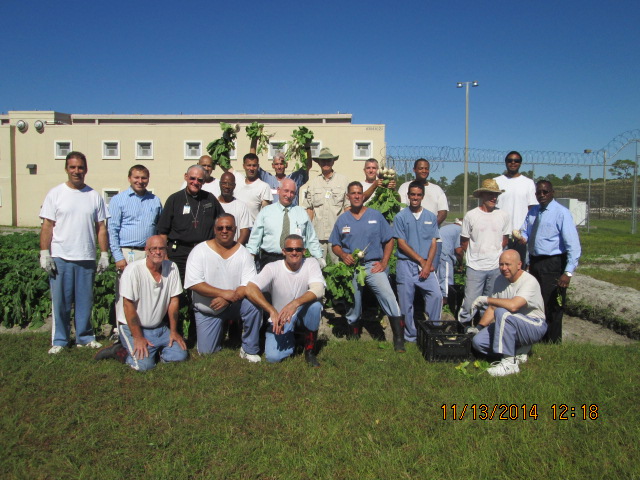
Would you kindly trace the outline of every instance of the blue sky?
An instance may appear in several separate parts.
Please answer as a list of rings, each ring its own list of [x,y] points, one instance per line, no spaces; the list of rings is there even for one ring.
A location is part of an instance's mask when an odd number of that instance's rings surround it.
[[[480,148],[580,152],[587,147],[597,151],[623,131],[640,128],[640,66],[638,50],[640,35],[637,1],[467,1],[447,2],[419,1],[387,2],[377,1],[271,2],[165,1],[55,2],[38,0],[30,2],[0,2],[3,35],[0,110],[56,110],[69,113],[140,113],[144,114],[255,113],[352,113],[354,123],[385,123],[388,145],[428,145],[460,147],[464,145],[464,89],[455,89],[456,82],[477,80],[481,85],[470,92],[470,147]]]

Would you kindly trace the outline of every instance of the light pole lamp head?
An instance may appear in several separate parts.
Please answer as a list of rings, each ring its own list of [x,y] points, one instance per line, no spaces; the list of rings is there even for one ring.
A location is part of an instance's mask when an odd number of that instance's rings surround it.
[[[476,81],[473,81],[472,83],[472,87],[476,87],[480,84]]]
[[[457,82],[457,88],[461,88],[463,87],[463,83],[461,82]]]

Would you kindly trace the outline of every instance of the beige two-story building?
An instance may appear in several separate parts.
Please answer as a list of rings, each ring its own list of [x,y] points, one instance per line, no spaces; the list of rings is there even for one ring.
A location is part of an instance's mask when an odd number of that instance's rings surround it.
[[[255,121],[265,124],[265,133],[273,134],[268,152],[260,155],[261,167],[273,172],[270,162],[277,151],[283,149],[295,129],[303,125],[314,132],[313,154],[317,155],[322,147],[328,147],[340,157],[333,168],[351,179],[363,181],[363,162],[370,157],[381,159],[385,154],[385,126],[380,124],[352,124],[352,114],[208,115],[106,115],[68,114],[52,111],[12,111],[0,116],[0,225],[39,226],[38,214],[45,195],[54,186],[66,180],[64,169],[65,157],[72,150],[82,151],[88,158],[87,184],[102,194],[107,203],[112,196],[128,187],[127,170],[134,164],[144,164],[151,172],[150,189],[163,200],[182,186],[184,170],[206,152],[207,144],[221,136],[220,122],[240,125],[233,168],[242,171],[242,156],[249,151],[249,141],[244,128]],[[320,174],[316,162],[310,175]],[[217,177],[221,172],[217,169],[214,173]]]

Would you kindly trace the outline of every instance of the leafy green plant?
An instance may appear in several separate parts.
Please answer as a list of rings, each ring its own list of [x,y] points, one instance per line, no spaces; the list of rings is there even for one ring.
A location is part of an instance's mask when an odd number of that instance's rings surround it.
[[[0,316],[5,327],[24,326],[30,323],[34,327],[40,327],[51,313],[51,301],[49,291],[48,274],[40,268],[37,254],[39,247],[37,234],[31,233],[18,233],[0,237],[0,276],[3,280],[0,284]]]
[[[313,132],[306,127],[300,126],[298,129],[293,131],[292,140],[287,142],[287,150],[284,157],[289,164],[294,158],[296,162],[294,167],[294,171],[299,169],[306,165],[307,160],[305,147],[313,141],[314,137]]]
[[[348,305],[352,305],[354,300],[354,288],[352,282],[354,275],[356,275],[356,281],[361,286],[365,285],[366,272],[365,267],[359,263],[364,257],[365,252],[355,248],[352,257],[356,263],[350,266],[341,261],[331,265],[326,266],[323,270],[327,286],[327,292],[329,297],[333,303],[340,302],[344,302]]]
[[[213,161],[214,166],[219,165],[225,170],[231,169],[230,156],[230,152],[235,149],[235,142],[237,134],[239,131],[239,125],[231,125],[221,121],[220,126],[223,133],[220,138],[209,143],[206,148]]]
[[[245,130],[249,138],[257,141],[257,146],[256,153],[259,155],[264,152],[268,152],[269,148],[269,140],[274,134],[269,135],[269,134],[264,133],[264,125],[257,122],[254,122],[247,126]]]

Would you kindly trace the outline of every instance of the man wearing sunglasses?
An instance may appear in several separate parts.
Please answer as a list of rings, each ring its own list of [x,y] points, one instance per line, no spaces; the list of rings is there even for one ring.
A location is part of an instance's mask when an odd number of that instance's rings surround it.
[[[284,245],[285,238],[291,233],[299,235],[304,239],[305,245],[312,257],[317,258],[322,267],[325,263],[322,250],[311,221],[305,209],[300,206],[294,206],[293,201],[296,196],[296,184],[292,179],[284,178],[277,189],[278,197],[278,202],[268,206],[260,211],[253,226],[247,247],[248,251],[255,256],[259,254],[261,268],[268,263],[283,259],[282,249]]]
[[[214,237],[214,222],[217,217],[224,212],[220,204],[213,194],[202,190],[206,175],[204,169],[198,165],[192,165],[185,174],[186,188],[173,194],[168,197],[158,223],[158,233],[162,235],[168,243],[168,258],[178,265],[181,280],[184,281],[185,269],[188,256],[195,245]]]
[[[256,277],[247,284],[246,295],[255,304],[269,313],[269,323],[266,334],[265,349],[265,357],[268,362],[279,362],[292,355],[295,349],[295,337],[294,332],[296,325],[301,325],[304,333],[304,351],[305,361],[312,367],[320,366],[315,354],[315,345],[322,312],[321,300],[324,294],[325,286],[320,266],[314,258],[304,258],[304,242],[302,237],[296,234],[286,236],[282,251],[285,259],[267,264]],[[271,304],[262,293],[267,291],[271,296]]]
[[[196,323],[197,349],[200,354],[212,354],[221,350],[225,322],[240,319],[243,325],[242,344],[240,351],[240,357],[252,363],[260,362],[259,349],[259,332],[261,324],[261,312],[245,296],[245,286],[256,274],[254,259],[244,246],[234,240],[236,225],[233,215],[225,212],[215,220],[215,238],[202,242],[191,251],[187,262],[184,287],[191,290]]]
[[[579,237],[570,211],[554,199],[554,190],[551,182],[543,180],[536,183],[536,197],[539,204],[530,209],[520,230],[522,237],[521,243],[527,243],[530,259],[530,273],[539,281],[545,308],[545,313],[548,329],[542,341],[560,343],[562,339],[562,328],[563,308],[566,298],[566,290],[577,267],[581,252]]]
[[[516,229],[521,226],[527,213],[530,208],[538,203],[535,194],[535,185],[533,180],[521,174],[519,171],[522,164],[522,157],[520,153],[516,151],[510,151],[505,158],[505,165],[506,169],[504,173],[495,179],[503,193],[498,197],[497,208],[508,213],[511,220],[512,228]],[[516,238],[510,238],[507,248],[517,250],[525,267],[527,266],[526,255],[526,245],[521,244]]]

